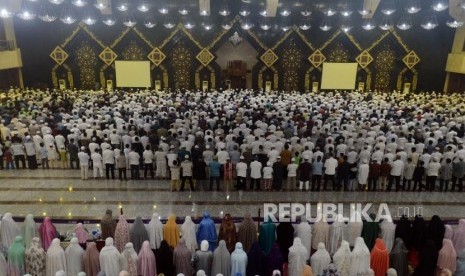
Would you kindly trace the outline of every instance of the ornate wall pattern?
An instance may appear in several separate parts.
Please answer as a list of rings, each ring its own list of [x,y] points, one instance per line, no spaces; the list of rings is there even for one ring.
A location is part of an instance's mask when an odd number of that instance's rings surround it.
[[[172,64],[174,71],[174,89],[186,89],[190,88],[191,80],[192,55],[185,45],[181,43],[177,44],[172,52],[171,59],[172,57]]]
[[[93,88],[96,81],[105,86],[108,79],[115,83],[114,61],[105,61],[97,56],[105,49],[115,54],[121,60],[150,60],[152,64],[152,76],[163,74],[163,88],[192,88],[200,86],[200,72],[206,67],[194,58],[204,49],[214,52],[218,45],[228,42],[228,38],[236,32],[256,49],[258,62],[250,69],[253,89],[263,87],[265,79],[273,82],[273,89],[284,90],[309,90],[312,83],[321,81],[322,66],[311,61],[311,56],[318,52],[324,57],[325,62],[358,62],[360,66],[357,76],[357,83],[364,83],[366,91],[375,89],[389,91],[408,81],[412,83],[412,91],[416,90],[417,81],[424,79],[422,69],[423,63],[431,63],[429,59],[423,61],[419,47],[410,47],[403,41],[403,37],[394,30],[383,32],[372,33],[365,37],[360,33],[344,33],[337,29],[326,34],[324,40],[317,36],[321,32],[317,28],[304,32],[295,25],[279,39],[268,41],[266,37],[257,35],[253,29],[245,31],[240,28],[241,19],[235,18],[231,30],[216,30],[206,42],[200,39],[196,31],[189,31],[181,24],[170,30],[163,30],[163,37],[153,37],[143,28],[122,28],[118,37],[104,38],[105,32],[98,33],[81,23],[72,31],[66,39],[61,38],[47,50],[47,55],[53,56],[53,50],[59,46],[63,51],[62,55],[71,57],[62,62],[50,58],[52,76],[50,83],[57,87],[58,72],[66,71],[69,84],[77,88]],[[223,81],[221,77],[223,68],[215,61],[220,57],[215,56],[208,66],[210,86],[220,88]],[[400,60],[413,51],[417,54],[420,62],[410,68]],[[260,57],[271,51],[276,54],[275,59],[276,64],[270,67]],[[148,55],[157,48],[165,58],[156,63]],[[78,49],[81,56],[90,55],[96,58],[78,61],[75,57]],[[372,61],[362,65],[358,58],[363,52]],[[79,46],[83,39],[91,43],[89,47]],[[265,73],[264,68],[271,68],[274,73]],[[402,75],[413,76],[407,79]],[[426,70],[428,75],[433,70]],[[202,79],[209,79],[203,74]],[[100,75],[94,73],[99,69]],[[221,59],[229,59],[223,55]],[[88,49],[94,47],[93,51]]]
[[[79,69],[79,73],[80,87],[84,89],[94,89],[97,78],[96,72],[97,62],[97,58],[98,54],[96,50],[92,47],[88,41],[82,41],[79,46],[75,52],[76,60],[77,65]]]
[[[376,76],[375,79],[375,88],[379,91],[389,91],[391,82],[391,73],[394,68],[395,58],[395,53],[389,45],[386,45],[378,54],[375,59]]]
[[[303,58],[302,52],[299,48],[294,41],[291,41],[283,51],[282,56],[282,67],[284,72],[283,77],[283,88],[288,91],[295,90],[299,90],[299,86],[300,82],[299,73],[301,66],[301,62]]]
[[[328,56],[328,61],[330,62],[339,63],[343,63],[350,62],[349,56],[349,52],[342,43],[337,43],[330,51],[329,55]]]
[[[139,46],[136,41],[130,41],[126,48],[123,50],[122,54],[122,58],[125,60],[146,60],[147,58],[147,54],[142,47]]]

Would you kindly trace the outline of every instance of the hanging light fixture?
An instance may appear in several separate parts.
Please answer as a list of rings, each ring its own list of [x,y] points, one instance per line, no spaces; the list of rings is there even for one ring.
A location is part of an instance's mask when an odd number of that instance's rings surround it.
[[[439,12],[442,11],[446,10],[448,7],[448,1],[446,0],[434,0],[432,4],[432,9]]]
[[[300,29],[305,31],[310,29],[311,28],[311,24],[309,19],[307,18],[303,18],[300,23],[299,26]]]
[[[353,12],[353,10],[350,5],[348,1],[349,0],[346,0],[343,5],[342,10],[341,8],[340,14],[344,17],[349,17]]]
[[[63,0],[49,0],[50,3],[57,5],[61,4],[65,1]]]
[[[396,6],[395,5],[394,0],[384,0],[382,3],[381,12],[386,15],[389,15],[393,14],[396,10]]]
[[[190,29],[189,30],[194,28],[195,26],[196,25],[192,22],[188,20],[183,24],[186,29]]]
[[[324,19],[321,23],[319,27],[322,31],[328,31],[332,29],[331,23],[328,19]]]
[[[376,24],[373,19],[365,19],[362,25],[362,29],[363,29],[367,31],[368,31],[372,30],[376,28]]]
[[[114,16],[113,15],[109,15],[105,17],[102,21],[105,25],[110,26],[112,26],[116,24],[116,20]]]
[[[164,21],[163,26],[168,29],[171,29],[176,26],[176,25],[171,18],[167,17],[166,17]]]
[[[224,18],[222,23],[221,26],[223,29],[227,30],[231,29],[232,26],[230,20],[229,20],[226,18]]]
[[[248,16],[250,13],[250,11],[247,4],[243,4],[240,10],[239,9],[239,14],[244,17]]]
[[[249,20],[247,19],[243,21],[241,25],[241,28],[245,30],[249,30],[253,27],[253,23]]]
[[[437,27],[438,25],[437,18],[435,14],[434,13],[430,13],[426,15],[422,21],[421,26],[423,28],[427,30],[431,30]]]
[[[71,3],[76,6],[79,7],[83,7],[87,5],[87,1],[85,0],[72,0]]]
[[[36,15],[36,13],[29,7],[28,2],[23,2],[22,4],[23,6],[19,13],[16,15],[20,18],[27,21],[35,19]]]
[[[0,8],[0,17],[3,18],[9,18],[13,17],[14,13],[5,8]]]
[[[94,3],[95,8],[99,9],[97,10],[102,10],[107,8],[107,5],[106,4],[102,2],[97,0],[95,4]]]
[[[382,20],[380,25],[379,26],[380,29],[386,31],[391,30],[393,27],[393,25],[391,17],[386,15]]]
[[[360,7],[359,5],[359,9],[357,10],[360,15],[365,16],[371,14],[372,12],[371,6],[369,7],[365,5],[365,1],[362,1]]]
[[[151,16],[147,16],[144,21],[144,25],[145,27],[150,29],[155,27],[157,24],[153,17]]]
[[[421,10],[421,6],[418,0],[409,0],[407,4],[406,9],[408,13],[413,14],[417,13]]]
[[[210,18],[207,18],[207,20],[206,18],[202,24],[203,28],[207,31],[211,30],[213,28],[213,24]]]
[[[87,16],[81,21],[85,24],[91,26],[89,25],[94,25],[97,21],[96,19],[91,16]]]
[[[73,12],[73,10],[68,3],[63,9],[62,13],[59,20],[66,24],[72,24],[76,22],[78,20]]]
[[[209,15],[209,11],[205,10],[201,10],[199,14],[202,16],[208,16]]]
[[[396,26],[397,26],[397,28],[404,31],[410,29],[412,26],[412,22],[409,14],[405,12],[399,20]]]
[[[120,12],[124,12],[128,10],[128,3],[127,3],[123,1],[124,2],[121,2],[116,6],[117,10],[122,11]]]
[[[260,27],[262,30],[269,31],[267,30],[271,29],[271,25],[269,20],[266,16],[264,19],[263,17],[262,23],[261,21]]]
[[[287,8],[283,8],[280,12],[281,16],[287,17],[287,16],[291,15],[291,10]]]
[[[290,30],[291,26],[290,22],[288,21],[290,20],[282,20],[281,26],[280,27],[283,32],[288,32],[286,31]]]
[[[350,31],[353,27],[352,23],[350,21],[347,17],[345,20],[343,20],[340,27],[342,31],[346,32],[346,33]]]
[[[127,15],[125,19],[123,21],[123,25],[127,27],[134,27],[137,23],[137,22],[132,15]]]
[[[137,10],[141,12],[146,12],[150,10],[150,8],[149,4],[147,4],[144,0],[142,3],[141,1],[137,7]]]
[[[312,13],[312,11],[308,5],[302,5],[302,7],[300,7],[300,14],[305,17],[307,17],[311,15]]]
[[[268,16],[268,13],[266,9],[262,9],[264,10],[259,11],[259,14],[264,17]]]
[[[57,16],[55,12],[45,3],[43,3],[40,8],[39,10],[38,17],[41,20],[48,23],[53,22],[57,19]]]
[[[182,15],[186,15],[190,12],[189,11],[186,7],[182,6],[178,9],[178,13]]]
[[[446,24],[448,27],[455,28],[459,28],[463,26],[464,25],[464,21],[455,19],[451,17],[450,16],[446,22]]]
[[[335,8],[331,5],[330,5],[324,9],[323,10],[323,14],[329,17],[335,15],[337,12]]]
[[[222,16],[228,16],[230,14],[230,10],[226,0],[223,0],[220,8],[219,13]]]

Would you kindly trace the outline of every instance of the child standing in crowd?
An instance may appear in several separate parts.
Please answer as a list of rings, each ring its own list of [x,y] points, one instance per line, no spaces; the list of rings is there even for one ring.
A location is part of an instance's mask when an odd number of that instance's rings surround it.
[[[41,160],[41,164],[43,169],[45,168],[49,169],[50,168],[49,166],[48,151],[45,146],[44,143],[40,143],[39,156]]]
[[[56,149],[54,145],[55,144],[50,144],[48,150],[48,160],[50,164],[50,167],[53,169],[57,167],[57,154]]]
[[[173,160],[172,162],[172,166],[170,166],[171,181],[170,182],[170,191],[173,191],[173,187],[177,192],[179,190],[180,178],[180,167],[178,166],[178,162],[177,160]]]
[[[4,157],[6,165],[6,170],[11,170],[15,169],[14,161],[13,159],[13,155],[11,149],[8,147],[5,148]]]
[[[59,154],[61,166],[62,169],[67,169],[68,167],[68,154],[66,150],[64,145],[62,145],[59,150]]]
[[[127,180],[127,172],[126,161],[126,157],[124,151],[120,151],[120,153],[117,158],[116,163],[117,163],[119,180],[123,180],[123,176],[124,176],[124,180]]]
[[[263,169],[263,175],[262,182],[263,186],[266,191],[270,191],[272,186],[272,181],[273,169],[270,162],[267,162],[266,166]]]

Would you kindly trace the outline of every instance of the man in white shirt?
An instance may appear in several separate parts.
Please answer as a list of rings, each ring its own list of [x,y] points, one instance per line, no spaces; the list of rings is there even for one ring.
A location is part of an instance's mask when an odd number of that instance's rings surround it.
[[[94,179],[97,179],[98,177],[98,173],[100,173],[100,177],[104,177],[103,168],[103,160],[102,156],[98,151],[98,149],[96,149],[94,153],[91,154],[91,157],[93,165],[93,173]]]
[[[426,171],[426,177],[427,175],[426,182],[426,190],[430,190],[428,191],[433,192],[436,184],[436,180],[439,175],[439,173],[441,166],[437,157],[434,157],[430,163],[429,163],[427,168]]]
[[[187,180],[189,181],[190,189],[191,191],[195,191],[193,183],[193,164],[189,159],[189,155],[185,155],[184,157],[184,161],[182,162],[181,163],[182,176],[181,187],[180,192],[184,191],[184,189],[186,181]]]
[[[244,162],[244,156],[240,156],[240,161],[236,164],[237,182],[237,189],[240,190],[245,190],[246,188],[247,168],[247,163]]]
[[[392,185],[395,180],[396,184],[396,190],[397,192],[400,188],[401,180],[401,176],[403,172],[404,164],[404,162],[402,161],[400,156],[396,156],[396,160],[395,161],[391,163],[391,168],[387,191],[391,191]]]
[[[157,178],[159,178],[164,179],[168,177],[167,170],[167,153],[163,151],[163,150],[160,146],[157,151],[156,151],[154,155],[156,164],[156,170],[155,174]]]
[[[154,173],[153,162],[154,156],[152,151],[149,145],[147,145],[143,153],[144,171],[144,179],[147,179],[147,173],[149,170],[152,178],[153,180],[154,178]]]
[[[327,188],[327,184],[330,180],[331,182],[333,187],[333,191],[337,189],[336,184],[337,186],[336,178],[335,180],[336,169],[338,165],[338,161],[334,158],[332,154],[329,154],[329,158],[325,160],[324,167],[325,171],[324,172],[325,176],[324,189],[326,192]]]
[[[251,162],[250,166],[251,172],[250,176],[251,178],[250,190],[253,190],[255,186],[255,190],[260,190],[260,183],[261,177],[262,165],[256,158],[255,160]]]
[[[102,154],[103,162],[105,165],[106,178],[109,179],[110,175],[110,171],[112,179],[115,179],[114,171],[115,167],[115,152],[110,148],[108,148],[104,150]]]
[[[131,179],[136,180],[140,179],[139,171],[140,157],[140,156],[136,151],[132,150],[131,150],[128,155],[129,163],[131,170]]]
[[[287,183],[287,191],[294,190],[296,186],[296,182],[297,170],[298,166],[295,162],[295,158],[293,158],[292,157],[291,162],[287,167],[287,178],[288,176]],[[311,160],[309,157],[308,160]]]
[[[78,157],[81,171],[81,179],[83,180],[87,180],[88,178],[88,173],[89,161],[90,157],[85,151],[85,147],[81,147],[81,151],[78,153]]]

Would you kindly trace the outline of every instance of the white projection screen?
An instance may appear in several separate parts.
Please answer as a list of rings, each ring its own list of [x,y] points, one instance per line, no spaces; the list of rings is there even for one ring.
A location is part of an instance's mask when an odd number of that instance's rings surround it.
[[[323,68],[321,84],[321,89],[344,89],[351,90],[355,89],[357,69],[358,63],[323,63]]]
[[[150,61],[115,61],[116,81],[116,87],[139,87],[146,88],[151,87],[150,65]]]

